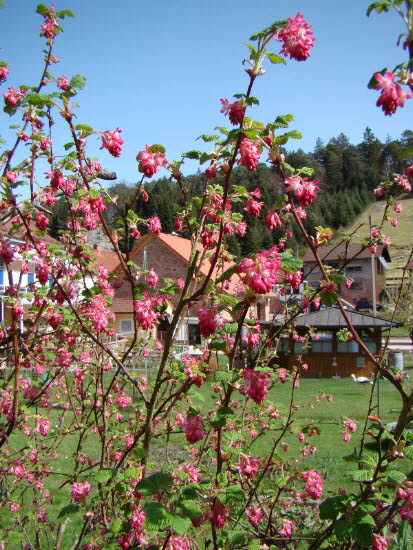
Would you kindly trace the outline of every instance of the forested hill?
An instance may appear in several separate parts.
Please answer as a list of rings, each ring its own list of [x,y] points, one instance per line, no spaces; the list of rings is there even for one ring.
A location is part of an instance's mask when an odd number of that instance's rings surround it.
[[[300,149],[294,152],[286,153],[286,162],[297,169],[306,166],[314,168],[314,178],[318,179],[320,188],[319,197],[308,209],[307,217],[304,221],[308,231],[314,234],[314,227],[319,225],[336,229],[349,225],[364,209],[368,204],[374,201],[373,189],[379,182],[390,178],[393,172],[402,172],[407,165],[406,161],[399,161],[398,157],[402,149],[413,142],[413,132],[409,130],[404,131],[398,140],[388,138],[384,144],[376,138],[369,128],[364,131],[363,141],[356,145],[351,144],[343,133],[325,143],[318,139],[314,151],[307,153]],[[248,224],[248,232],[244,238],[230,237],[230,247],[235,254],[245,256],[263,247],[268,247],[277,242],[281,235],[278,231],[268,232],[265,227],[264,220],[266,214],[282,191],[281,183],[270,166],[260,163],[256,171],[250,172],[243,167],[239,167],[234,171],[232,182],[236,185],[243,185],[249,190],[259,187],[261,191],[264,205],[259,219],[251,218],[245,213]],[[164,232],[172,232],[175,215],[183,206],[181,193],[176,183],[164,178],[145,184],[145,188],[149,195],[148,203],[139,198],[133,206],[139,216],[144,217],[156,215],[160,217]],[[110,188],[109,192],[117,196],[119,205],[130,199],[136,188],[123,183],[118,183]],[[52,234],[56,235],[67,215],[64,203],[60,201],[56,204],[51,226]],[[202,172],[185,178],[185,184],[191,195],[196,195],[203,188],[204,178]],[[116,217],[110,207],[107,212],[108,222],[116,229]],[[297,231],[296,242],[300,244]]]

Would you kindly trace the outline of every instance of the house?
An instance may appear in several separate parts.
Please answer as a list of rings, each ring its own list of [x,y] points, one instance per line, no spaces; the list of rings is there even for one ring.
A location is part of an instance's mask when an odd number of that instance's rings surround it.
[[[354,281],[349,289],[343,284],[339,286],[339,296],[351,303],[364,299],[371,300],[373,291],[372,269],[374,269],[374,274],[376,294],[376,300],[380,301],[385,297],[386,281],[386,270],[391,259],[387,248],[378,245],[376,253],[372,254],[369,249],[360,244],[350,244],[342,243],[336,246],[332,245],[319,246],[318,252],[323,264],[339,269],[349,278]],[[302,259],[304,263],[304,278],[308,285],[318,288],[322,276],[320,270],[311,250],[308,249]]]
[[[297,316],[294,322],[298,335],[303,336],[307,334],[309,326],[316,329],[316,336],[311,338],[308,345],[291,337],[282,337],[279,344],[276,362],[287,369],[297,365],[299,355],[309,368],[301,372],[301,377],[312,378],[350,377],[353,373],[356,377],[370,377],[375,370],[375,365],[353,338],[344,342],[337,337],[338,332],[347,327],[346,320],[338,307],[334,306],[329,308]],[[400,324],[366,314],[348,310],[347,314],[351,323],[357,331],[368,350],[376,357],[380,357],[383,353],[382,344],[382,331]],[[279,320],[274,324],[281,326],[283,320]],[[275,325],[266,323],[267,327]]]
[[[161,279],[167,278],[185,280],[190,262],[192,251],[192,245],[191,241],[173,234],[161,233],[157,235],[149,233],[140,239],[130,254],[130,258],[136,265],[142,267],[146,272],[153,268]],[[133,307],[132,298],[130,294],[130,287],[125,281],[117,291],[113,301],[112,310],[116,316],[115,332],[132,332]],[[200,305],[194,305],[186,314],[185,320],[178,330],[177,341],[191,345],[200,345],[202,340],[198,324],[197,310]],[[256,315],[259,320],[269,320],[275,309],[277,301],[274,295],[269,296],[257,296],[254,306]],[[210,267],[209,259],[210,253],[206,253],[204,248],[200,244],[196,247],[201,261],[198,275],[199,280],[197,284],[208,274]],[[227,262],[219,262],[211,275],[216,278],[234,264]],[[240,278],[234,273],[229,279],[226,291],[230,295],[236,292],[236,285]],[[172,307],[176,306],[180,296],[172,296],[171,301]],[[122,271],[118,268],[113,273]]]

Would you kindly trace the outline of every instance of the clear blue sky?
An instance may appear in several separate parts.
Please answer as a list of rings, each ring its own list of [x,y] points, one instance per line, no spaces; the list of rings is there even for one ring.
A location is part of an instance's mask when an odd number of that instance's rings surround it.
[[[370,126],[378,138],[398,137],[403,130],[412,127],[413,98],[392,117],[386,117],[375,105],[379,93],[368,89],[366,85],[372,73],[385,67],[392,68],[407,57],[405,52],[396,46],[398,35],[403,29],[401,18],[395,14],[365,15],[369,2],[365,0],[288,0],[159,0],[150,2],[139,0],[56,0],[56,9],[72,9],[76,18],[64,20],[64,33],[57,39],[55,51],[62,62],[53,68],[55,76],[81,74],[87,77],[87,86],[79,95],[78,122],[87,123],[99,130],[121,128],[125,142],[121,158],[113,159],[105,150],[99,155],[106,168],[117,171],[118,180],[138,181],[136,153],[147,144],[162,143],[166,148],[169,161],[178,158],[181,151],[203,147],[195,138],[204,132],[212,133],[215,125],[230,124],[220,113],[220,98],[231,98],[233,94],[246,91],[247,79],[240,62],[247,54],[246,44],[249,36],[278,19],[294,16],[300,10],[312,26],[316,41],[310,59],[305,62],[289,61],[285,67],[268,65],[266,75],[258,79],[253,95],[260,98],[260,105],[249,114],[264,123],[272,120],[279,114],[293,113],[295,119],[291,127],[302,132],[304,139],[292,142],[290,148],[312,151],[317,137],[326,141],[343,131],[353,143],[361,142],[365,126]],[[0,12],[2,27],[0,56],[10,64],[10,80],[1,86],[37,83],[41,67],[41,52],[43,41],[39,36],[40,16],[34,13],[38,2],[31,0],[4,0],[5,6]],[[8,116],[1,112],[0,132],[7,135]],[[100,142],[95,138],[90,148],[90,154],[97,154]]]

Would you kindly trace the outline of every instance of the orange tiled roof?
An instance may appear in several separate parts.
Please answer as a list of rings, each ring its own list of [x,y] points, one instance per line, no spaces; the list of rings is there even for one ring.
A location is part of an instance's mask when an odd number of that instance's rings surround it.
[[[98,248],[92,248],[92,254],[96,261],[104,265],[108,271],[110,273],[116,269],[119,265],[120,261],[118,256],[116,252],[102,250]]]
[[[179,256],[187,263],[189,263],[192,249],[192,244],[190,240],[176,235],[162,233],[155,235],[152,233],[148,233],[140,240],[130,254],[131,259],[150,239],[156,238],[163,242],[171,251]],[[218,266],[216,266],[213,272],[213,278],[215,278],[234,265],[234,262],[219,262]],[[212,256],[213,251],[211,251],[206,259],[204,259],[200,267],[200,272],[206,277],[210,268],[209,258]],[[229,293],[233,290],[234,285],[239,281],[238,275],[233,274],[229,280],[230,284]],[[204,249],[199,242],[196,248],[202,256]]]

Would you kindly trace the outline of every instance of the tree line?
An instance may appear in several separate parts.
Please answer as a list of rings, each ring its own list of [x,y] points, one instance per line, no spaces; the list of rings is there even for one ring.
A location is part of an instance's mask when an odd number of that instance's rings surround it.
[[[335,231],[348,225],[374,200],[373,190],[380,181],[390,179],[393,173],[402,173],[406,167],[406,161],[399,160],[399,155],[405,146],[413,144],[413,131],[405,130],[398,139],[387,138],[383,144],[367,126],[360,144],[353,145],[343,133],[329,140],[326,145],[318,138],[313,152],[305,152],[301,149],[290,152],[284,151],[286,162],[294,168],[311,167],[314,171],[314,178],[319,180],[319,198],[307,210],[307,216],[303,223],[312,235],[316,226],[329,227]],[[282,235],[280,230],[269,232],[264,225],[265,215],[283,192],[283,185],[270,166],[260,162],[256,171],[252,172],[241,166],[233,170],[232,185],[243,185],[249,192],[259,186],[264,204],[259,218],[253,218],[244,212],[248,228],[245,237],[229,236],[228,241],[229,250],[237,256],[247,256],[262,248],[267,248],[278,242]],[[181,191],[177,183],[165,177],[144,184],[149,197],[146,202],[140,194],[130,206],[139,217],[160,216],[163,232],[170,233],[174,230],[174,221],[184,202]],[[117,203],[121,208],[132,200],[136,192],[136,185],[118,181],[108,189],[109,195],[117,197]],[[62,198],[54,205],[50,227],[51,236],[57,237],[66,224],[68,214],[65,202]],[[184,183],[190,196],[199,196],[205,182],[203,172],[184,177]],[[113,229],[117,229],[117,218],[115,209],[109,205],[106,212],[107,221]],[[287,243],[292,247],[302,245],[298,230],[292,225],[293,238]]]

